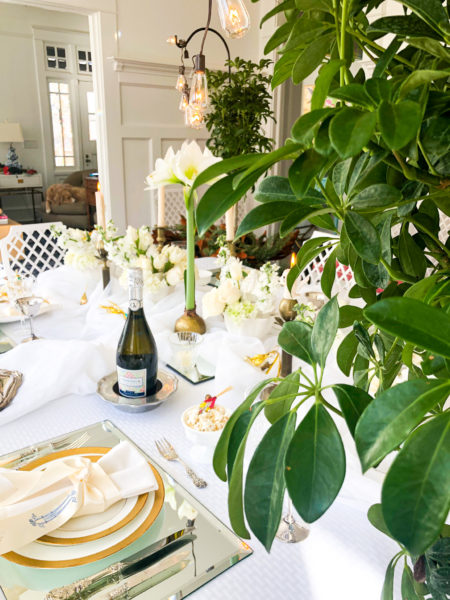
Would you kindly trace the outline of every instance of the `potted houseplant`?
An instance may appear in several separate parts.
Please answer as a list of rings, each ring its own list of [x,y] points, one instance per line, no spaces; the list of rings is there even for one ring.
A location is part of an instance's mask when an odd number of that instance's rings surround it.
[[[283,0],[263,20],[284,14],[284,21],[266,45],[267,53],[279,47],[282,53],[274,68],[272,88],[291,77],[296,84],[319,68],[309,113],[299,116],[285,145],[263,156],[252,154],[229,158],[202,173],[192,185],[192,191],[212,177],[226,174],[202,197],[196,216],[200,233],[249,190],[266,171],[282,160],[290,160],[289,177],[266,177],[259,186],[255,198],[261,202],[241,222],[237,236],[278,221],[282,237],[304,220],[321,219],[322,227],[331,232],[305,242],[287,279],[290,287],[301,272],[325,247],[332,250],[321,277],[322,290],[330,299],[317,316],[313,326],[303,322],[286,322],[278,340],[282,347],[311,366],[307,374],[300,368],[282,381],[266,401],[256,402],[259,393],[272,379],[257,386],[230,418],[215,451],[214,466],[219,477],[230,481],[230,517],[235,531],[247,536],[247,524],[269,550],[280,520],[283,496],[286,488],[298,512],[307,523],[318,519],[334,501],[345,476],[345,452],[334,418],[344,418],[354,438],[364,472],[390,454],[394,458],[382,486],[381,502],[371,508],[368,517],[375,526],[400,543],[400,551],[388,565],[382,598],[393,598],[394,565],[404,558],[402,585],[404,598],[444,598],[448,592],[448,530],[445,526],[450,500],[450,412],[446,404],[450,392],[450,244],[448,235],[450,171],[450,93],[447,85],[450,72],[450,31],[448,9],[440,0],[397,0],[404,14],[374,20],[372,11],[384,4],[384,0]],[[337,352],[337,362],[344,375],[353,375],[353,386],[336,381],[330,396],[321,383],[329,352],[340,327],[352,326]],[[338,298],[331,296],[337,261],[352,268],[356,282],[348,295],[360,304],[339,306]],[[252,456],[245,481],[243,477],[243,462],[248,431],[263,410],[272,424]],[[371,77],[352,68],[355,43],[375,63]],[[307,406],[306,416],[296,425],[295,414],[299,405]],[[408,381],[398,384],[395,380],[402,367],[408,369]],[[379,381],[374,395],[368,392],[371,381]],[[219,192],[222,198],[219,212],[213,203]],[[334,107],[325,106],[328,96],[337,101]]]

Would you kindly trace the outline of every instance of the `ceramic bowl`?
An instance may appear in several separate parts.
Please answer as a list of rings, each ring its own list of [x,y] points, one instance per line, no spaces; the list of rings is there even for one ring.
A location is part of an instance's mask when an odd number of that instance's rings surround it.
[[[185,419],[188,411],[190,411],[193,407],[191,406],[182,413],[181,420],[184,431],[187,439],[195,445],[205,447],[210,449],[215,447],[224,428],[216,431],[210,431],[204,432],[196,430],[188,426]],[[229,417],[231,413],[228,409],[225,409],[226,415]]]

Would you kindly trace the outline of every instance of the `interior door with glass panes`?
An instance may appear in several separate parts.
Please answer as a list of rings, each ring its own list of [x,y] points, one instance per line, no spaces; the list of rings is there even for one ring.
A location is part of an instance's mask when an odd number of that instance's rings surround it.
[[[92,82],[88,81],[78,81],[79,102],[80,112],[81,144],[81,151],[83,163],[83,170],[90,169],[95,172],[97,168],[97,154],[96,141],[97,137],[96,126],[96,105]]]

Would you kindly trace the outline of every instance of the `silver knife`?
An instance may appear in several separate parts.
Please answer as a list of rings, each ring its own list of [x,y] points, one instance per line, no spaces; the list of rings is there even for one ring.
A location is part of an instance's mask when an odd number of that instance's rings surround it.
[[[127,578],[120,586],[111,588],[111,586],[97,594],[91,597],[92,600],[129,600],[152,588],[180,572],[190,564],[191,549],[174,553],[161,560],[156,564]]]
[[[98,573],[68,585],[52,590],[46,594],[45,600],[80,600],[89,598],[103,588],[112,584],[116,584],[128,577],[152,565],[177,549],[196,539],[196,535],[191,534],[195,527],[186,527],[148,546],[144,549],[119,562],[113,564]]]

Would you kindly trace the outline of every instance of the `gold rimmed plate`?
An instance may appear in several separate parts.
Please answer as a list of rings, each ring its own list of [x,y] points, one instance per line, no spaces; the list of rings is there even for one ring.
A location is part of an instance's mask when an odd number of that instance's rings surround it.
[[[138,500],[144,496],[144,504],[136,511],[136,504],[131,512],[135,512],[134,516],[125,523],[111,531],[104,530],[104,535],[88,541],[79,542],[79,540],[68,543],[66,538],[61,544],[43,542],[38,540],[27,545],[17,551],[4,554],[4,558],[18,564],[31,567],[48,569],[72,567],[83,565],[102,559],[115,553],[131,544],[147,531],[155,521],[162,508],[164,500],[164,487],[161,477],[156,469],[150,464],[158,484],[158,490],[140,496]],[[88,457],[92,460],[97,460],[103,455],[107,453],[111,448],[78,448],[56,452],[36,460],[26,465],[25,470],[32,470],[56,459],[74,455],[82,455]]]

